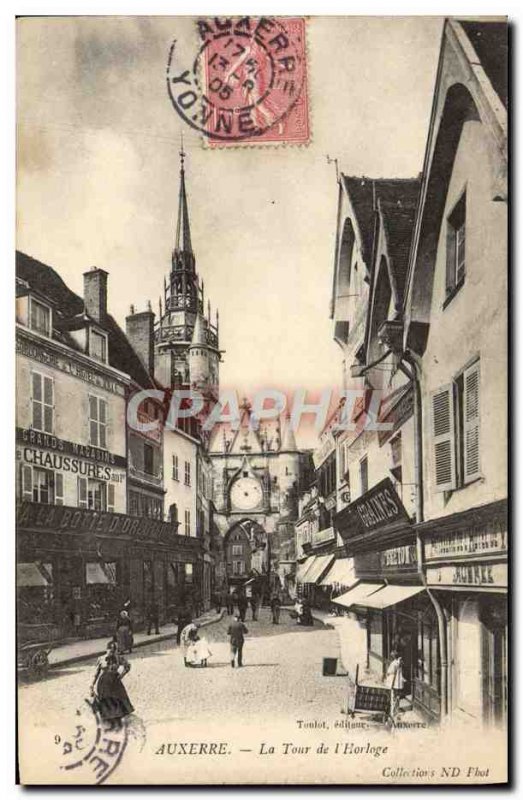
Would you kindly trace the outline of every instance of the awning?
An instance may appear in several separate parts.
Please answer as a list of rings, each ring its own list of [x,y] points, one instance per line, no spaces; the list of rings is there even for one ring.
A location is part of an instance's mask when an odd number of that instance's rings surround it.
[[[361,604],[369,608],[382,609],[395,605],[408,599],[425,590],[423,586],[415,586],[389,585],[385,586],[377,592],[369,597]]]
[[[330,553],[330,555],[316,556],[314,561],[307,573],[303,582],[313,584],[318,582],[318,581],[329,567],[336,557]]]
[[[35,562],[17,563],[17,587],[46,587],[52,583],[52,564],[44,564],[40,565]]]
[[[299,565],[297,570],[296,577],[296,582],[302,583],[304,582],[304,578],[306,574],[314,562],[316,557],[314,556],[309,556],[306,561]]]
[[[337,598],[334,599],[333,602],[347,608],[355,605],[366,606],[367,604],[366,599],[372,595],[383,587],[383,584],[373,583],[366,583],[362,582],[354,586],[346,592]]]
[[[328,572],[320,581],[320,585],[325,586],[331,586],[338,585],[348,587],[353,586],[357,580],[354,569],[353,559],[349,558],[342,558],[336,560],[331,566]]]
[[[97,562],[86,563],[86,584],[111,584],[112,582],[101,564]]]

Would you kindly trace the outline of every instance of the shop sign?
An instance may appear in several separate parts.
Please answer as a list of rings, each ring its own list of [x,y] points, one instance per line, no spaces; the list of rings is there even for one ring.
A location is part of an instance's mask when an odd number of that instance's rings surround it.
[[[16,346],[17,353],[39,362],[53,369],[58,370],[98,388],[102,389],[125,398],[126,389],[125,385],[103,374],[85,366],[49,348],[43,347],[40,343],[36,343],[17,337]]]
[[[442,536],[428,536],[425,541],[425,560],[447,559],[462,556],[476,556],[485,554],[502,553],[507,551],[507,535],[506,530],[477,531],[471,530],[462,530],[446,534]]]
[[[336,515],[336,526],[344,539],[390,527],[395,524],[409,525],[410,521],[409,517],[389,478],[386,478]]]
[[[466,563],[457,565],[437,567],[428,567],[427,572],[427,583],[432,586],[460,587],[503,588],[507,588],[507,565],[500,563]]]
[[[333,527],[329,527],[313,533],[312,538],[313,545],[321,544],[332,540],[336,538],[336,534]]]
[[[417,554],[416,545],[410,544],[392,548],[380,552],[379,559],[382,570],[395,570],[407,567],[415,567],[417,563]]]
[[[163,521],[129,516],[122,514],[87,510],[74,507],[49,505],[30,502],[21,502],[17,508],[17,526],[21,529],[26,529],[57,534],[66,533],[85,533],[118,537],[122,536],[134,540],[146,539],[166,542],[188,550],[196,550],[200,548],[200,539],[175,534],[176,526]]]
[[[29,447],[23,447],[17,451],[17,459],[22,460],[29,465],[65,473],[69,473],[83,477],[106,481],[123,482],[125,476],[125,472],[115,473],[110,466],[89,462],[59,453],[44,451]]]
[[[64,455],[68,455],[104,464],[126,468],[127,464],[127,460],[125,457],[94,446],[81,444],[63,439],[56,436],[29,429],[16,428],[16,441],[28,446],[57,452]]]

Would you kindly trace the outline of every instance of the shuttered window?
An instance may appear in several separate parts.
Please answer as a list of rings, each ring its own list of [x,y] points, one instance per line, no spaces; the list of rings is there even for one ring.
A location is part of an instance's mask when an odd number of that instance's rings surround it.
[[[32,501],[33,497],[33,490],[32,467],[27,465],[21,465],[21,472],[20,476],[21,480],[21,493],[22,499],[28,501]]]
[[[453,386],[451,384],[442,387],[432,394],[433,455],[434,473],[434,482],[436,491],[448,491],[456,488],[456,449],[454,419],[454,401]]]
[[[54,490],[55,496],[54,501],[56,505],[63,505],[64,503],[63,475],[59,473],[55,473],[54,482]]]
[[[89,429],[90,445],[102,448],[107,448],[107,402],[101,398],[90,394],[89,399]]]
[[[32,372],[31,390],[32,414],[32,427],[36,430],[51,434],[54,433],[53,427],[54,407],[54,386],[52,378],[41,374],[37,372]]]
[[[463,377],[463,435],[464,483],[470,482],[480,477],[480,422],[479,417],[480,409],[479,405],[480,393],[480,378],[479,361],[465,371]]]
[[[83,508],[87,508],[87,479],[83,477],[78,477],[78,507]]]
[[[115,483],[108,483],[107,488],[107,512],[114,512],[115,500]]]

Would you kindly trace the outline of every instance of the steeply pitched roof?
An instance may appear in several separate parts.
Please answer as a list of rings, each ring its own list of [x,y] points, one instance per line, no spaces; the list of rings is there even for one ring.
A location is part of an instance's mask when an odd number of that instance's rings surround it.
[[[414,193],[409,186],[403,198],[397,197],[396,201],[392,202],[380,199],[379,204],[386,232],[391,269],[394,276],[399,302],[403,304],[410,249],[417,206],[417,200],[418,192]],[[416,181],[419,192],[420,181]]]
[[[458,20],[468,37],[486,73],[501,101],[506,109],[508,100],[508,25],[504,22],[494,22]]]
[[[351,201],[362,238],[365,262],[370,265],[373,243],[375,214],[378,200],[388,203],[407,202],[417,201],[419,190],[419,178],[411,179],[388,179],[352,176],[342,175],[342,179]]]
[[[29,284],[30,288],[49,300],[56,309],[60,321],[65,321],[77,316],[84,314],[84,300],[70,290],[56,271],[51,267],[17,250],[16,257],[16,275]],[[129,376],[140,386],[146,388],[154,386],[154,382],[130,344],[125,334],[111,315],[107,314],[103,324],[93,321],[98,326],[103,328],[108,334],[109,345],[108,352],[110,365]],[[61,330],[58,323],[58,338],[67,345],[78,350],[78,345],[66,330]]]

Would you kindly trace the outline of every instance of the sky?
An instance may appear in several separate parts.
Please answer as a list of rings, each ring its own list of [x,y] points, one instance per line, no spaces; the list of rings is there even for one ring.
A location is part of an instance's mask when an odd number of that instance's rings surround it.
[[[174,243],[178,193],[180,136],[183,131],[192,240],[200,273],[213,309],[220,308],[220,344],[224,351],[220,383],[248,394],[255,387],[337,387],[341,379],[341,354],[333,340],[329,314],[336,229],[337,191],[335,166],[327,162],[327,154],[347,174],[377,177],[413,177],[422,169],[443,21],[436,17],[310,17],[307,24],[307,62],[312,140],[308,146],[206,149],[199,134],[184,123],[172,107],[166,91],[165,76],[169,47],[175,38],[189,58],[197,49],[195,21],[188,17],[35,17],[18,21],[17,50],[17,248],[54,267],[73,290],[82,294],[83,272],[95,265],[109,271],[109,309],[123,327],[131,304],[141,311],[150,299],[156,310]]]

